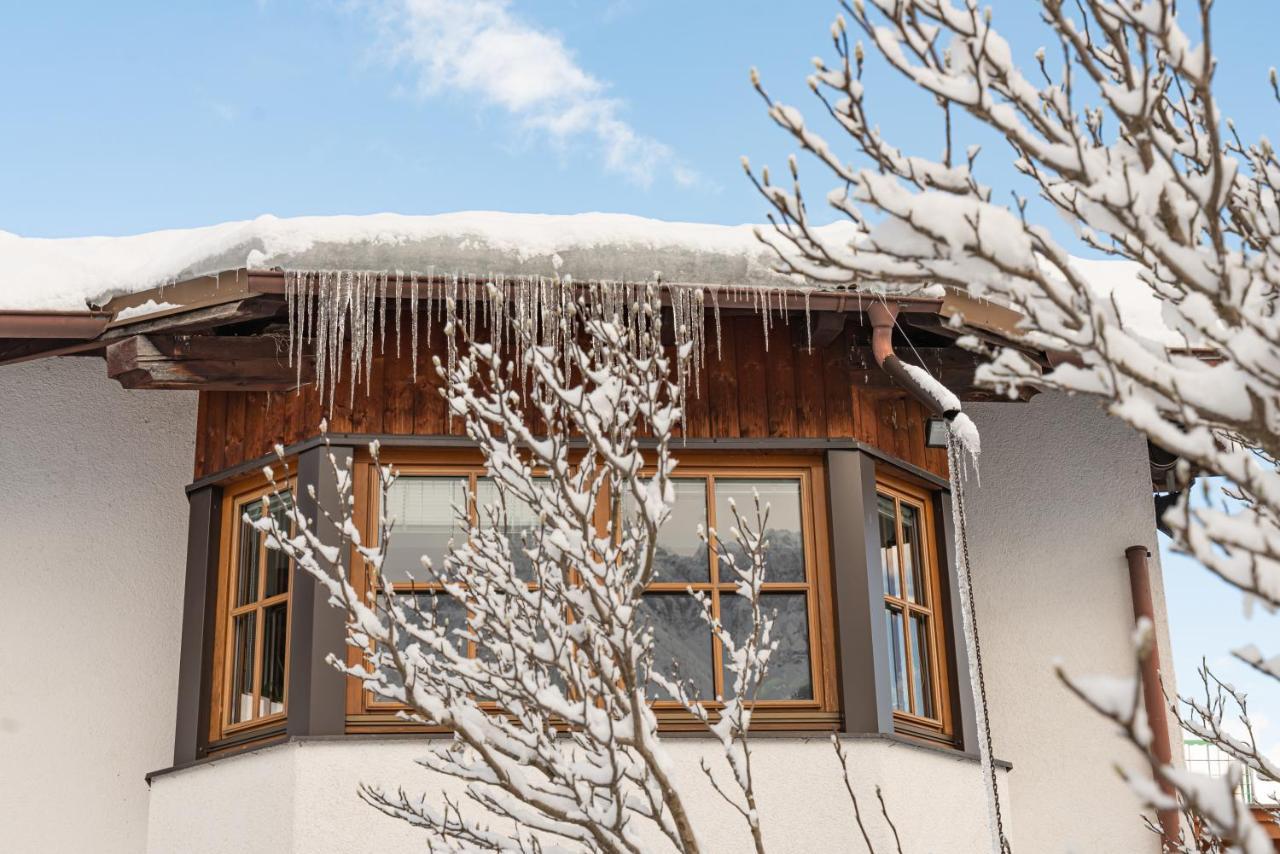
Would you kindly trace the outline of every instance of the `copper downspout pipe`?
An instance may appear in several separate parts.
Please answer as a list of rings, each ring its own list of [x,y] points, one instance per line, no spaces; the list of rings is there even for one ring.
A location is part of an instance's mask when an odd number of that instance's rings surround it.
[[[1158,647],[1153,638],[1152,645],[1141,662],[1140,672],[1146,715],[1152,738],[1150,749],[1153,756],[1162,765],[1172,765],[1172,744],[1169,730],[1168,713],[1160,678],[1160,663]],[[1150,554],[1146,546],[1134,545],[1125,550],[1129,573],[1133,610],[1135,622],[1145,617],[1155,626],[1155,618],[1148,558]],[[1157,814],[1165,842],[1172,848],[1179,838],[1179,815],[1177,808],[1158,810]],[[1172,799],[1175,795],[1172,786],[1159,780],[1161,790]]]
[[[872,326],[872,351],[877,364],[899,385],[904,388],[922,403],[933,414],[943,416],[949,423],[961,410],[954,408],[949,409],[910,374],[894,351],[892,341],[893,330],[900,307],[882,302],[874,302],[867,307],[867,314]]]

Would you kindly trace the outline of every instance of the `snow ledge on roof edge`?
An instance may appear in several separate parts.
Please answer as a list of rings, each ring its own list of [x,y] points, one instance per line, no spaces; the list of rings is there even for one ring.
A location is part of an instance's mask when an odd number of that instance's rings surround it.
[[[0,310],[82,310],[115,296],[238,267],[417,271],[466,274],[551,275],[558,272],[582,279],[647,281],[659,272],[665,280],[729,285],[781,285],[790,281],[773,270],[773,252],[756,238],[753,225],[730,226],[659,221],[630,215],[597,213],[563,215],[464,212],[426,216],[389,214],[279,218],[271,216],[198,228],[160,231],[124,237],[26,238],[0,231]],[[852,228],[846,223],[823,227],[833,239]]]
[[[220,271],[244,267],[435,272],[440,274],[571,275],[576,279],[647,281],[659,272],[666,281],[730,285],[778,286],[794,282],[774,270],[775,254],[754,235],[758,226],[671,222],[613,213],[558,215],[477,211],[418,216],[390,214],[280,218],[270,215],[198,228],[166,230],[122,237],[28,238],[0,231],[0,310],[39,311],[81,311],[117,296]],[[1181,347],[1186,341],[1166,325],[1161,302],[1138,277],[1137,265],[1127,262],[1077,259],[1100,295],[1114,295],[1127,324],[1152,341]],[[855,229],[846,221],[819,228],[827,239],[853,239]]]

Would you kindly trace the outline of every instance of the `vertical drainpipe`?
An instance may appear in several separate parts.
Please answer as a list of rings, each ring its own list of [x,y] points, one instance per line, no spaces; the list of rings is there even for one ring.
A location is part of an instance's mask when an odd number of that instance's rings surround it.
[[[1151,648],[1141,663],[1140,673],[1146,714],[1152,737],[1151,753],[1160,764],[1167,766],[1172,764],[1172,744],[1170,736],[1167,710],[1160,678],[1160,661],[1157,644],[1153,633]],[[1128,565],[1135,622],[1145,616],[1155,627],[1155,618],[1148,558],[1150,554],[1146,546],[1134,545],[1124,550]],[[1168,844],[1175,844],[1179,837],[1179,817],[1177,809],[1157,810],[1163,837]],[[1158,781],[1163,792],[1171,798],[1175,795],[1172,787],[1162,781]]]

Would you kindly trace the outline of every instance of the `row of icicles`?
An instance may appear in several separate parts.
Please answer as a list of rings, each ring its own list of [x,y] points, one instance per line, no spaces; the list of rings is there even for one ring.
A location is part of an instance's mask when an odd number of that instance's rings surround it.
[[[648,341],[645,314],[634,307],[646,304],[651,288],[670,306],[675,345],[691,345],[691,365],[677,359],[679,395],[683,403],[691,380],[695,396],[700,394],[698,377],[705,362],[707,342],[705,323],[708,308],[713,319],[717,359],[721,350],[721,301],[750,304],[762,321],[765,349],[776,318],[789,323],[789,297],[797,293],[794,289],[736,286],[672,284],[660,281],[575,283],[568,277],[443,275],[399,272],[289,270],[284,275],[289,331],[289,361],[296,369],[301,387],[303,359],[310,345],[315,357],[315,379],[323,408],[330,411],[343,370],[349,371],[351,402],[357,385],[369,383],[374,352],[399,354],[407,342],[412,375],[416,379],[419,343],[431,348],[432,322],[420,330],[420,307],[455,334],[445,334],[448,370],[456,364],[458,339],[476,340],[477,327],[489,329],[489,342],[521,366],[527,346],[550,347],[560,358],[564,351],[567,325],[559,322],[579,304],[630,325],[632,342]],[[809,289],[802,289],[806,333],[811,347]]]

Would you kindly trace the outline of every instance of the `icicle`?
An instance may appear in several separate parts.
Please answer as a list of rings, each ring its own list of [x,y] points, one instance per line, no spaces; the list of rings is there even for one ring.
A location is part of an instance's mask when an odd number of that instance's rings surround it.
[[[294,349],[297,303],[296,296],[297,278],[296,274],[287,270],[284,275],[284,285],[288,323],[288,338],[289,344],[288,365],[292,367]]]
[[[711,290],[717,354],[718,361],[722,354],[722,332],[720,308],[718,295],[719,291],[719,287],[713,286]]]
[[[414,382],[416,382],[416,369],[418,361],[418,337],[419,285],[417,273],[410,273],[410,303],[409,307],[411,331],[411,375]],[[428,324],[428,333],[429,335],[430,324]]]
[[[804,291],[804,306],[806,334],[806,344],[807,352],[812,353],[812,329],[810,305],[810,299],[811,289],[807,288]]]
[[[385,271],[379,274],[379,293],[378,297],[379,305],[379,352],[385,356],[386,352],[386,348],[385,344],[387,327],[386,320],[388,275]]]
[[[401,320],[402,308],[401,304],[402,292],[402,272],[397,268],[395,275],[394,293],[395,305],[394,325],[395,331],[395,345],[397,358],[400,358],[401,348]]]
[[[769,316],[770,310],[769,291],[765,288],[763,296],[763,303],[764,309],[762,315],[762,329],[764,341],[764,348],[766,352],[768,351],[769,329]]]

